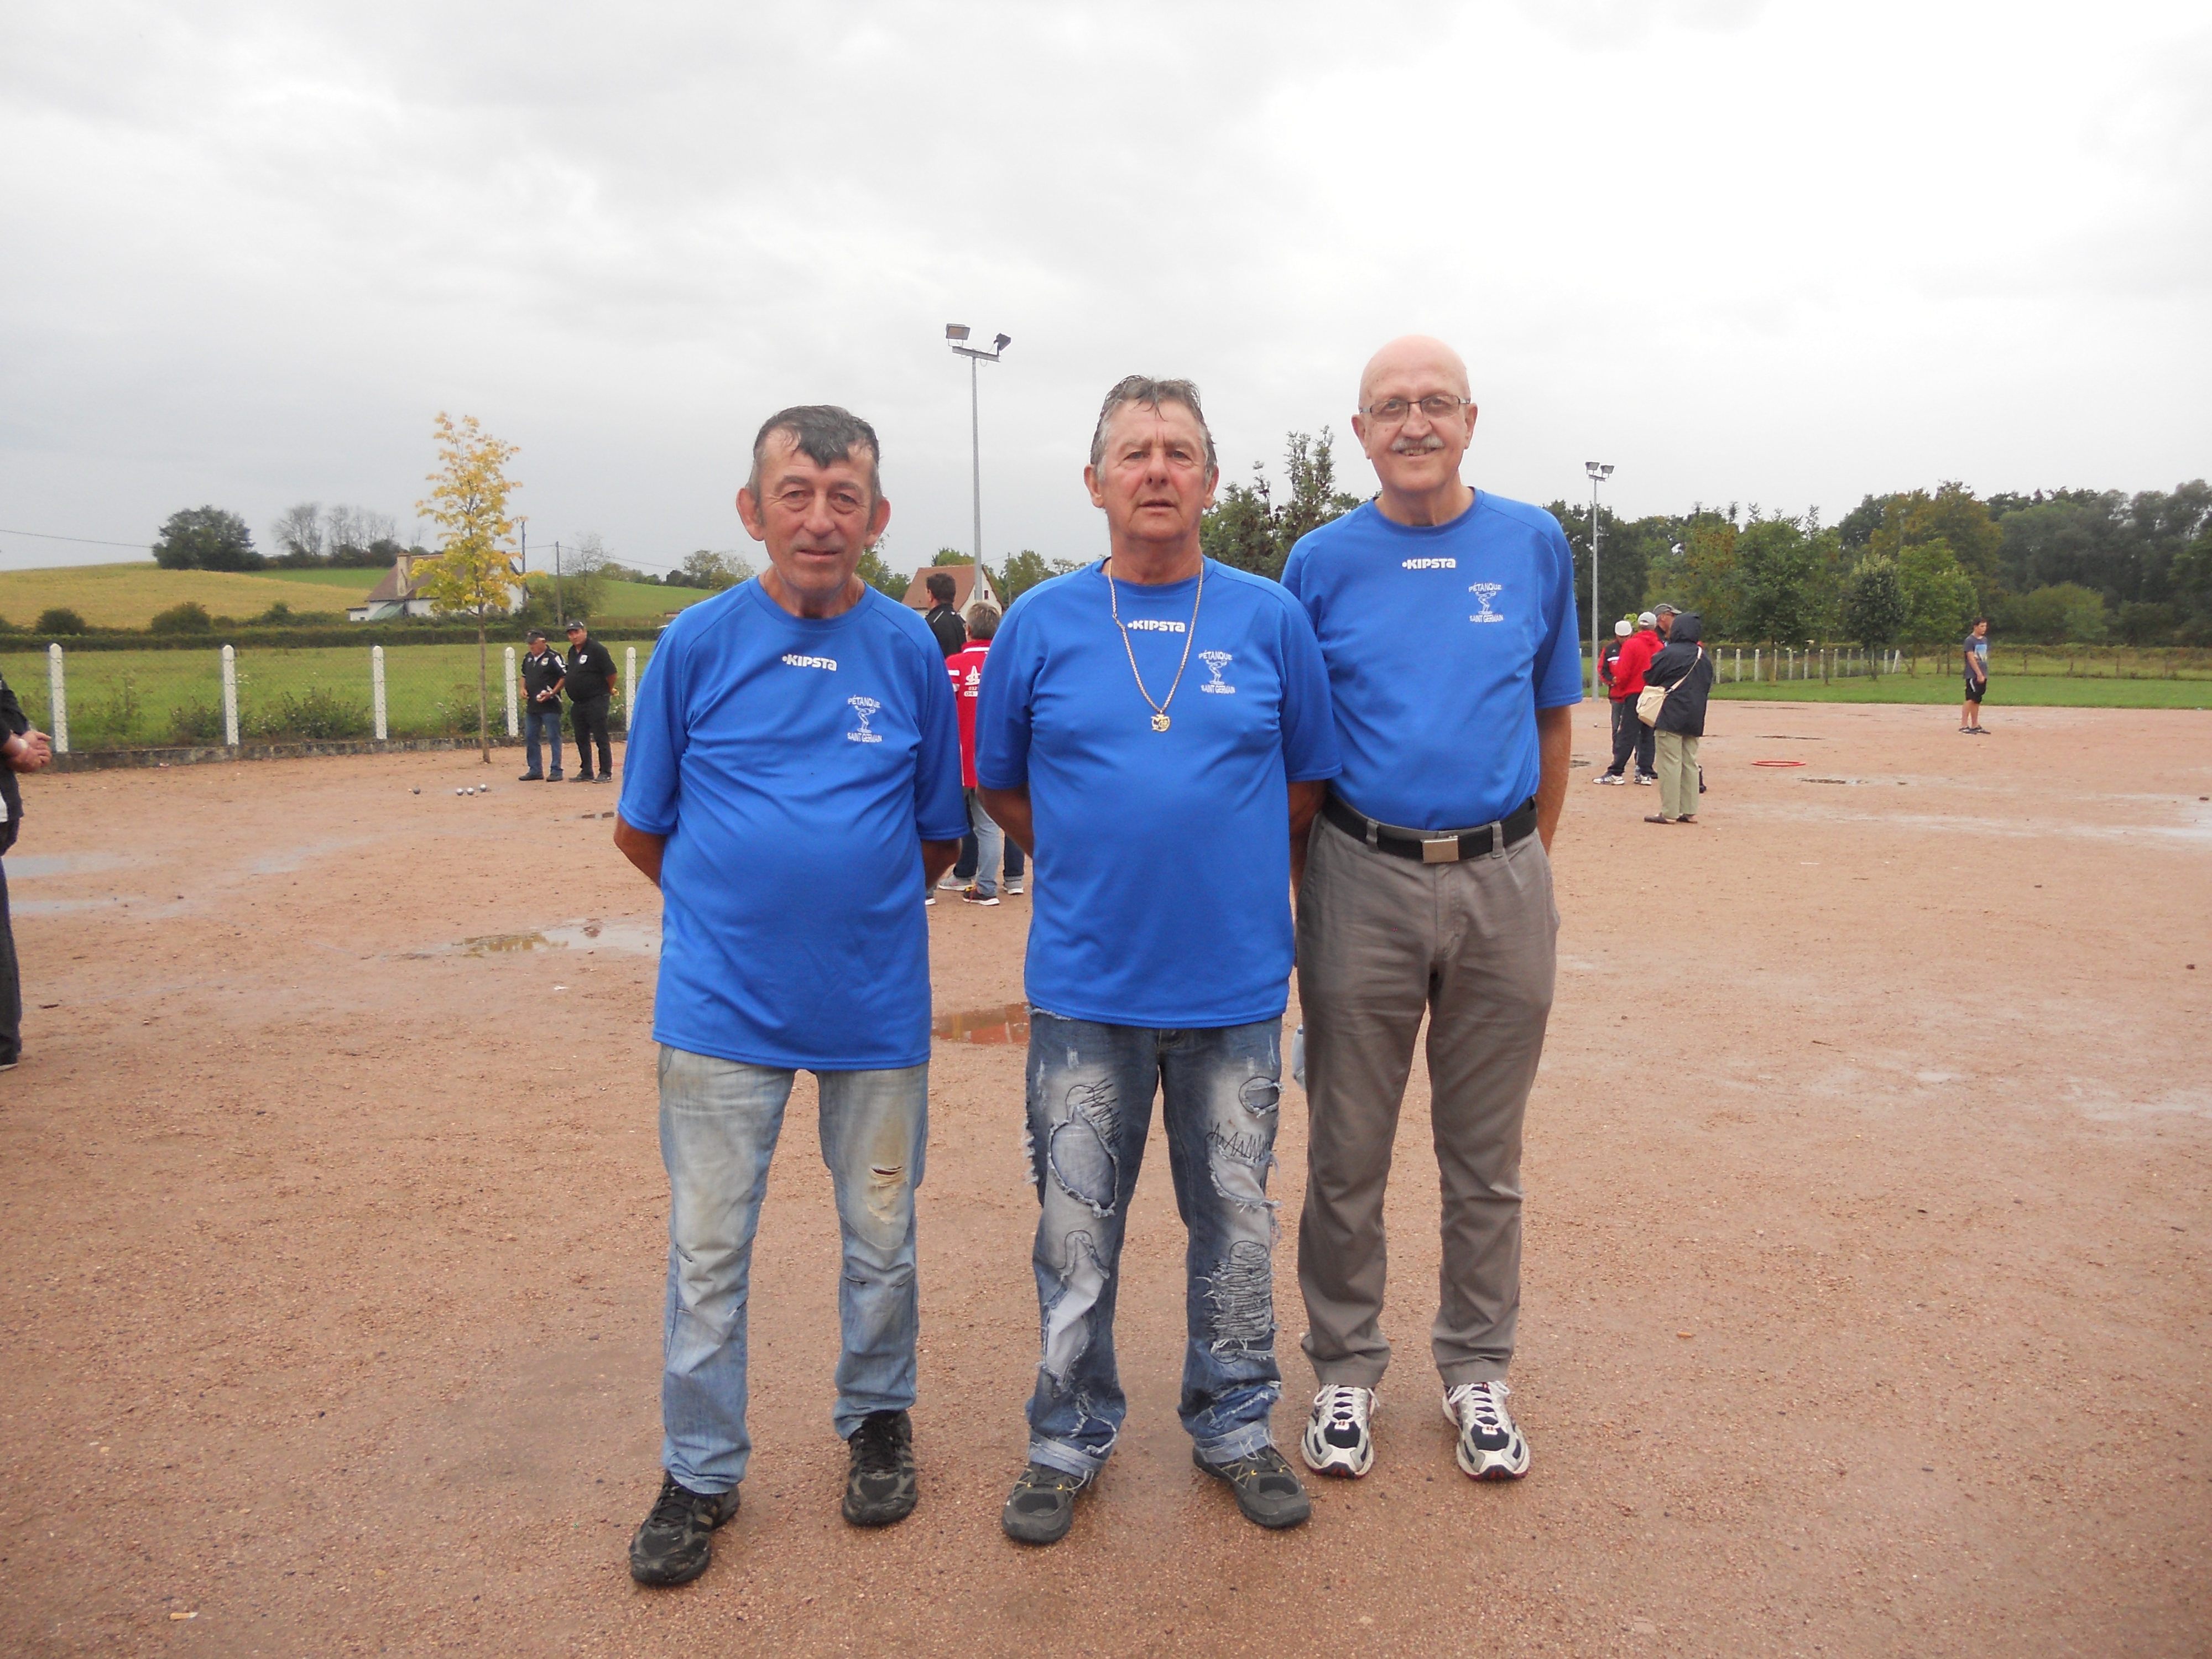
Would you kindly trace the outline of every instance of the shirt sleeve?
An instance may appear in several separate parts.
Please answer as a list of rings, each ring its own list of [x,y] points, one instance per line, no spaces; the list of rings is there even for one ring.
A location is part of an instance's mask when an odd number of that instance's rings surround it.
[[[650,655],[629,716],[618,810],[623,822],[647,834],[665,836],[674,832],[679,817],[681,765],[686,744],[684,645],[680,641],[665,641]]]
[[[1312,625],[1303,606],[1293,600],[1283,607],[1281,671],[1284,696],[1281,726],[1286,776],[1289,781],[1312,781],[1337,776],[1342,770],[1327,665]]]
[[[1535,707],[1540,709],[1570,706],[1583,701],[1582,661],[1577,633],[1578,618],[1573,590],[1572,560],[1563,533],[1554,521],[1547,533],[1540,532],[1553,568],[1545,602],[1548,614],[1547,635],[1538,647],[1533,667]]]
[[[974,720],[975,765],[980,787],[1007,790],[1025,786],[1029,781],[1028,759],[1031,733],[1031,705],[1038,665],[1029,641],[1027,595],[1008,610],[986,659]]]
[[[921,705],[918,713],[920,737],[915,779],[916,823],[921,838],[927,841],[958,840],[968,830],[957,719],[950,677],[944,671],[944,658],[928,661],[934,643],[926,648],[916,641]]]

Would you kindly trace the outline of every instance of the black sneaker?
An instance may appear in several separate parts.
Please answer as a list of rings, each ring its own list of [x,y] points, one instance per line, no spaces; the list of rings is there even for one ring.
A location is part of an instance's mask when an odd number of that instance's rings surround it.
[[[1206,1460],[1194,1447],[1193,1460],[1197,1468],[1231,1486],[1239,1509],[1247,1519],[1261,1527],[1273,1529],[1286,1528],[1304,1523],[1310,1516],[1310,1500],[1297,1476],[1274,1446],[1267,1445],[1244,1457],[1218,1464]]]
[[[917,1502],[916,1469],[908,1413],[902,1410],[871,1413],[849,1438],[850,1463],[842,1505],[843,1519],[855,1526],[877,1527],[895,1523],[910,1515]]]
[[[661,1491],[651,1512],[633,1537],[629,1550],[629,1566],[633,1578],[641,1584],[672,1586],[690,1583],[705,1571],[712,1557],[712,1534],[737,1512],[740,1503],[738,1488],[716,1496],[693,1492],[665,1473]]]
[[[592,775],[588,772],[583,772],[574,776],[568,781],[582,783],[587,783],[594,781]]]
[[[537,772],[527,772],[518,775],[518,781],[544,781],[543,774]]]
[[[1055,1543],[1065,1536],[1072,1526],[1075,1496],[1088,1486],[1091,1477],[1077,1475],[1031,1461],[1017,1479],[1002,1512],[1002,1529],[1010,1539],[1021,1543],[1042,1546]]]

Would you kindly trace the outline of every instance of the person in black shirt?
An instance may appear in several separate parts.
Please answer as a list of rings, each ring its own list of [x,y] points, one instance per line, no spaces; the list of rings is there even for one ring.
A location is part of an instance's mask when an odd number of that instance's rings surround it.
[[[544,781],[548,775],[541,770],[541,733],[550,742],[550,781],[562,780],[561,691],[566,677],[562,658],[549,650],[545,633],[532,629],[528,635],[528,651],[520,665],[525,696],[525,720],[527,769],[518,781]]]
[[[49,762],[52,751],[46,735],[33,729],[3,676],[0,678],[0,810],[4,810],[5,822],[0,823],[0,854],[15,844],[22,816],[21,797],[15,774],[37,771]],[[12,933],[3,864],[0,866],[0,1072],[13,1069],[21,1057],[21,1005],[19,969]]]
[[[613,769],[609,731],[610,705],[617,672],[611,653],[598,641],[590,638],[584,623],[578,621],[568,623],[569,650],[564,669],[565,687],[570,698],[573,733],[578,751],[578,781],[593,781],[592,744],[595,738],[599,779],[611,781]]]
[[[925,585],[933,604],[924,619],[938,641],[942,654],[949,658],[964,648],[969,640],[966,626],[952,604],[956,590],[954,580],[950,574],[933,574],[927,578]]]

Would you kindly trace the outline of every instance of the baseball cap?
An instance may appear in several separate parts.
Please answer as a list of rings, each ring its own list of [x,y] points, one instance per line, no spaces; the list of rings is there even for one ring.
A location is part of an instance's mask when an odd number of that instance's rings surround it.
[[[587,631],[586,623],[580,620],[571,620],[565,624],[566,631],[573,632],[582,631]]]
[[[1653,611],[1646,611],[1639,614],[1638,621],[1640,625],[1649,626],[1656,623],[1656,616]],[[1660,608],[1672,610],[1668,605]]]
[[[1680,614],[1678,609],[1670,604],[1662,602],[1656,607],[1656,612],[1669,615],[1674,615]],[[1655,615],[1653,621],[1656,619]]]
[[[526,637],[527,641],[545,641],[548,636],[543,630],[533,629],[528,631]]]
[[[1615,633],[1617,637],[1628,637],[1634,630],[1633,624],[1624,619],[1615,623]]]

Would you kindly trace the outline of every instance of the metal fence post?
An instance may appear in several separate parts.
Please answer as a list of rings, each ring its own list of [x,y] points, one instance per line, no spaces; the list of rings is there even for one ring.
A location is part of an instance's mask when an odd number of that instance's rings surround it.
[[[64,650],[58,642],[49,645],[48,657],[51,713],[50,717],[52,745],[56,754],[70,753],[68,721],[65,692]]]
[[[510,739],[519,735],[517,708],[517,666],[515,648],[510,645],[504,650],[504,683],[506,732]]]
[[[239,711],[237,693],[234,647],[226,643],[222,648],[221,654],[226,746],[235,747],[240,745]]]
[[[637,654],[635,646],[626,647],[624,675],[625,689],[625,700],[623,715],[623,730],[626,738],[630,730],[635,696]]]
[[[372,646],[371,659],[372,699],[374,738],[380,742],[386,741],[388,730],[385,651],[381,645]]]

